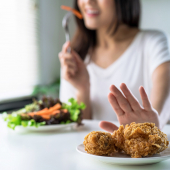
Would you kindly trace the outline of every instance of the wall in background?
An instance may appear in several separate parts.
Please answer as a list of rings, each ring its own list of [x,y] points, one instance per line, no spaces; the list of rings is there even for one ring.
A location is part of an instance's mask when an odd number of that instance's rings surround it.
[[[65,37],[63,28],[62,27],[62,19],[64,15],[66,12],[61,10],[60,7],[62,5],[72,6],[73,2],[73,0],[39,0],[40,16],[40,52],[42,61],[41,68],[41,80],[42,84],[46,84],[50,83],[56,79],[60,74],[60,64],[58,58],[58,54],[61,50],[62,46],[65,41]],[[168,9],[170,6],[170,0],[141,0],[142,8],[141,28],[144,29],[156,29],[164,31],[170,35],[170,21],[169,23],[170,10]],[[73,20],[71,20],[71,34],[73,34],[74,27]]]
[[[62,19],[64,15],[66,12],[60,9],[60,5],[65,5],[72,6],[72,0],[39,0],[40,21],[39,25],[40,31],[39,35],[40,37],[40,54],[41,66],[40,70],[41,74],[41,83],[44,84],[48,84],[53,82],[56,78],[60,76],[60,64],[58,58],[58,54],[62,48],[62,46],[65,41],[64,31],[62,27]]]
[[[142,10],[141,27],[141,28],[146,29],[156,29],[161,30],[165,32],[170,36],[170,0],[141,0]]]

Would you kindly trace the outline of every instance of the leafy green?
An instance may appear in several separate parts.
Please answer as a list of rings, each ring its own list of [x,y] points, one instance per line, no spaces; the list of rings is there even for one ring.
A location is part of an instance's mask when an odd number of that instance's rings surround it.
[[[6,112],[4,113],[3,114],[3,118],[6,122],[7,120],[7,126],[12,129],[14,130],[16,126],[20,125],[21,123],[21,116],[17,114],[14,112],[13,114],[9,114],[9,116]]]
[[[67,104],[63,103],[62,107],[63,109],[67,109],[70,113],[70,117],[72,121],[76,122],[78,119],[78,117],[80,113],[80,111],[85,109],[86,107],[84,103],[82,101],[79,105],[78,102],[73,98],[71,98],[67,101],[71,104]]]
[[[33,95],[35,96],[40,95],[48,95],[53,96],[53,94],[57,95],[58,97],[59,93],[60,83],[60,78],[56,79],[53,83],[46,85],[39,85],[35,86],[33,91],[32,94]]]
[[[34,120],[35,119],[27,120],[22,120],[22,119],[21,115],[18,114],[14,112],[12,114],[8,114],[5,112],[4,111],[3,116],[4,121],[8,122],[7,123],[7,126],[12,129],[14,130],[16,126],[18,126],[22,125],[24,127],[31,126],[38,127],[46,124],[46,122],[41,122],[39,123]]]
[[[67,124],[71,123],[71,121],[69,120],[67,120],[66,123]]]
[[[55,100],[46,97],[39,101],[33,100],[35,101],[31,104],[25,106],[24,108],[14,112],[11,114],[7,114],[5,111],[3,114],[3,120],[7,122],[7,126],[12,129],[14,130],[16,126],[31,127],[38,127],[47,124],[67,124],[73,122],[81,123],[81,111],[86,107],[84,103],[80,103],[80,105],[74,98],[70,98],[68,101],[68,104],[62,103],[61,113],[51,117],[51,120],[40,122],[36,122],[37,119],[31,118],[28,114],[28,116],[26,116],[27,114],[25,113],[33,112],[35,112],[44,108],[49,108],[57,103],[61,103],[59,99]],[[68,111],[68,112],[64,114],[62,113],[62,109],[67,109]],[[25,114],[24,116],[22,115],[24,112]]]
[[[29,104],[25,106],[25,111],[26,111],[26,113],[28,113],[33,111],[39,111],[40,108],[39,108],[39,103],[41,103],[41,101],[34,101],[32,104]],[[21,111],[22,111],[22,110]],[[23,113],[23,112],[22,112]]]
[[[37,128],[37,127],[47,124],[44,122],[37,122],[33,119],[29,120],[27,120],[21,121],[21,125],[24,127],[31,126],[29,127],[33,126]]]
[[[18,110],[19,111],[15,111],[16,114],[29,113],[29,112],[38,111],[40,110],[39,104],[43,103],[42,102],[41,99],[40,101],[35,101],[32,103],[27,105],[23,108]]]
[[[69,120],[65,121],[63,121],[59,124],[68,124],[72,122]]]

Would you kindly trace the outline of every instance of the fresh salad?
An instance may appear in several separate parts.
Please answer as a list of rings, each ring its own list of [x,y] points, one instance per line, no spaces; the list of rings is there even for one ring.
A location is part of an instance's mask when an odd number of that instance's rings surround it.
[[[27,105],[23,108],[10,114],[6,114],[8,113],[6,112],[3,113],[3,120],[7,122],[7,126],[12,129],[14,130],[16,126],[24,126],[22,127],[32,126],[37,127],[46,125],[59,124],[66,124],[70,123],[75,122],[79,125],[81,124],[82,118],[82,112],[85,108],[86,107],[84,103],[77,104],[79,103],[73,98],[69,99],[67,105],[66,103],[62,103],[59,99],[55,99],[46,97],[43,97],[42,100],[38,101],[34,99],[32,104]]]

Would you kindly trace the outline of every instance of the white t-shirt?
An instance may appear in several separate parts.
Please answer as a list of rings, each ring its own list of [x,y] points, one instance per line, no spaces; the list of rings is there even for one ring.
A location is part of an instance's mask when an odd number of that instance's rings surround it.
[[[91,92],[90,96],[92,111],[92,115],[93,119],[104,120],[108,120],[113,121],[118,119],[112,108],[108,100],[109,89],[112,84],[116,85],[119,89],[120,83],[125,83],[137,99],[142,103],[139,92],[139,88],[142,84],[149,96],[151,91],[152,85],[152,81],[151,76],[155,69],[161,64],[165,62],[170,61],[170,55],[169,46],[167,38],[164,33],[157,31],[146,30],[144,31],[140,31],[136,36],[131,44],[125,52],[113,63],[108,67],[104,69],[98,66],[92,61],[91,61],[89,56],[86,57],[85,62],[87,65],[87,69],[89,73],[90,77],[90,92]],[[61,79],[60,97],[61,101],[65,102],[72,97],[76,98],[76,91],[74,87],[65,80]]]

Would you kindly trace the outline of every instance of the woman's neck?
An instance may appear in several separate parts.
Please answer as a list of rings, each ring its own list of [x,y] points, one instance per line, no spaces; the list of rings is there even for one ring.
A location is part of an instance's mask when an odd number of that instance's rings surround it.
[[[131,28],[126,25],[120,25],[117,31],[114,35],[111,35],[111,32],[108,32],[108,29],[104,27],[98,29],[97,32],[97,46],[99,47],[106,48],[106,49],[110,47],[112,47],[117,43],[121,42],[135,35],[136,35],[139,30],[136,28]]]

